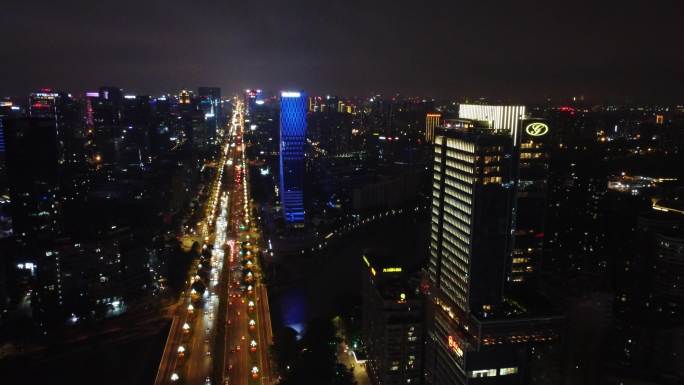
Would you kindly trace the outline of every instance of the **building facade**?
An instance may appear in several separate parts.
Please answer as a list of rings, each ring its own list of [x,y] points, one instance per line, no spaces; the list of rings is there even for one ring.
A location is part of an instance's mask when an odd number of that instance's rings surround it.
[[[303,227],[305,218],[303,185],[304,181],[304,148],[306,137],[306,125],[307,99],[303,92],[283,91],[281,95],[280,128],[280,192],[281,204],[287,226]]]
[[[427,143],[434,143],[435,131],[439,125],[441,114],[437,113],[429,113],[426,115],[425,132],[425,138]]]
[[[383,256],[367,252],[362,257],[364,265],[362,270],[363,322],[363,338],[367,351],[366,368],[375,385],[400,385],[420,383],[421,376],[423,345],[423,298],[418,289],[419,280],[417,276],[412,276],[400,262]]]
[[[451,121],[449,128],[438,128],[435,140],[430,255],[426,275],[425,291],[428,295],[425,365],[425,379],[427,384],[529,384],[536,375],[532,369],[532,353],[558,339],[562,317],[556,316],[542,298],[513,299],[508,295],[506,283],[510,275],[513,246],[516,238],[515,227],[519,217],[520,143],[524,106],[470,106],[463,110],[466,118]]]
[[[517,163],[516,184],[516,196],[513,219],[513,235],[510,258],[506,267],[506,283],[509,288],[526,288],[535,286],[537,277],[541,267],[545,234],[545,221],[548,191],[549,163],[547,143],[548,137],[548,125],[542,120],[522,120],[518,128],[519,143],[515,146],[515,155]]]

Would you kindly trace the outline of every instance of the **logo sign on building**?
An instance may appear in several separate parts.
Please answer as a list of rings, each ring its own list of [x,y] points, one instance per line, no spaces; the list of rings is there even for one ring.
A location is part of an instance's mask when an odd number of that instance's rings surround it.
[[[525,127],[525,132],[529,135],[535,137],[543,136],[547,134],[549,130],[549,126],[545,123],[541,122],[534,122],[527,124]]]

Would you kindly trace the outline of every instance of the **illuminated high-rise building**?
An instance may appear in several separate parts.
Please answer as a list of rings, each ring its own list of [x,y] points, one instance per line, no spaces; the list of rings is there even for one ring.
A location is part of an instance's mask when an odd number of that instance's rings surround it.
[[[49,89],[41,89],[41,91],[29,94],[29,116],[35,118],[56,118],[57,110],[58,98],[60,98],[60,94]]]
[[[458,128],[449,129],[436,136],[434,165],[432,239],[430,248],[431,256],[428,270],[431,281],[463,312],[496,304],[502,298],[504,260],[508,250],[510,234],[509,228],[514,200],[514,160],[512,143],[507,135],[476,126],[473,122],[463,121]]]
[[[517,145],[518,141],[519,128],[521,124],[520,120],[525,117],[526,107],[519,105],[508,105],[504,106],[488,105],[461,104],[459,107],[459,118],[475,120],[485,122],[490,129],[497,131],[506,131],[512,136],[514,145]]]
[[[256,105],[263,105],[264,103],[263,97],[261,89],[246,89],[245,92],[245,100],[247,107],[247,113],[252,114],[256,109]]]
[[[558,323],[563,319],[553,315],[545,301],[539,297],[531,301],[512,300],[507,294],[512,247],[515,243],[515,227],[518,220],[518,188],[520,173],[520,145],[524,106],[477,106],[486,108],[471,108],[463,113],[462,119],[452,120],[449,128],[438,128],[435,137],[433,196],[429,263],[426,272],[426,290],[429,296],[426,360],[426,381],[430,384],[527,384],[534,375],[530,363],[533,351],[540,352],[550,347],[549,342],[558,339]]]
[[[511,240],[510,255],[507,260],[506,273],[507,287],[518,287],[533,283],[533,278],[538,275],[541,265],[544,236],[544,225],[547,189],[548,161],[545,145],[549,128],[545,122],[538,119],[526,119],[526,106],[516,105],[505,106],[463,104],[459,106],[459,117],[480,122],[493,131],[507,133],[514,147],[513,155],[517,161],[514,181],[516,189],[516,198],[514,202],[511,229],[513,236]]]
[[[281,95],[280,126],[280,190],[281,204],[287,225],[294,227],[303,227],[305,217],[303,188],[304,178],[304,149],[306,134],[307,98],[303,92],[289,91],[282,91]]]
[[[192,99],[192,92],[184,89],[180,91],[178,96],[178,100],[180,104],[190,104]]]
[[[437,113],[429,113],[426,115],[425,134],[425,138],[428,143],[434,143],[435,130],[439,124],[441,116],[441,114]]]

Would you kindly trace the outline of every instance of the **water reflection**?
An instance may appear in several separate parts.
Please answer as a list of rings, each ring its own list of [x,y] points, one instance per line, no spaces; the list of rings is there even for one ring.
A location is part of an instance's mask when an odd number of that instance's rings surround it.
[[[279,298],[282,321],[282,324],[293,329],[297,332],[297,337],[301,338],[305,328],[306,321],[308,316],[307,312],[306,299],[304,291],[298,288],[294,288],[285,291],[279,294]]]

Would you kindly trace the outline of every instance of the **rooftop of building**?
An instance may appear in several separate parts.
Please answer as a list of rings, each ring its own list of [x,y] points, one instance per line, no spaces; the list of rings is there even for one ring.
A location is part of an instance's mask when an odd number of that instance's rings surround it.
[[[489,122],[479,120],[463,118],[449,118],[442,120],[443,124],[440,128],[449,129],[484,129],[491,130]]]
[[[476,138],[495,138],[498,140],[499,138],[507,140],[510,138],[510,134],[508,130],[498,130],[492,129],[488,122],[468,119],[447,119],[445,124],[437,128],[437,133],[442,135],[457,134],[461,136]]]
[[[415,299],[418,295],[419,280],[417,271],[407,266],[404,260],[397,256],[376,251],[370,251],[366,250],[362,257],[363,264],[368,269],[368,273],[373,280],[374,285],[382,297],[387,300],[396,300],[399,302]]]
[[[479,322],[485,323],[510,322],[549,319],[559,319],[563,318],[562,311],[555,306],[548,299],[533,291],[527,291],[505,297],[502,302],[496,305],[484,305],[477,309],[472,309],[471,313]]]

